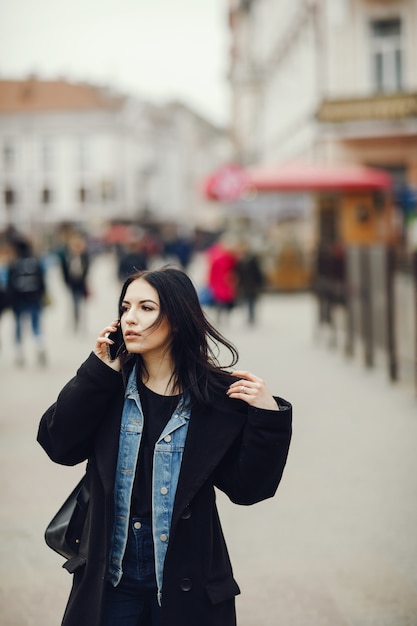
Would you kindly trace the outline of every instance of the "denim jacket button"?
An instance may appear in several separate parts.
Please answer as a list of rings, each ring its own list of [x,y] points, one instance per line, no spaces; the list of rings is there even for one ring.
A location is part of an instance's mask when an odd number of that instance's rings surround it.
[[[192,583],[191,579],[187,578],[183,578],[181,581],[180,586],[181,590],[187,592],[191,590],[192,588]]]
[[[160,489],[160,493],[163,495],[166,495],[168,493],[168,489],[167,487],[163,487]]]
[[[163,542],[166,542],[168,538],[169,537],[165,534],[161,534],[160,536],[160,540]]]
[[[170,442],[172,438],[171,435],[167,435],[164,437],[164,441],[168,443]]]

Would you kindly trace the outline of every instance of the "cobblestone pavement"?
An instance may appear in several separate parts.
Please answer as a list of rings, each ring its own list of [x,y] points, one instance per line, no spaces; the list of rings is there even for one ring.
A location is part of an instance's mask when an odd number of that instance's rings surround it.
[[[413,389],[391,385],[382,369],[367,371],[357,361],[347,361],[339,351],[333,350],[315,333],[316,306],[310,295],[265,296],[260,303],[256,327],[247,327],[244,314],[240,309],[221,322],[221,330],[240,347],[240,368],[252,370],[266,380],[272,391],[294,402],[294,436],[287,467],[276,497],[252,507],[237,507],[218,494],[220,512],[237,579],[243,593],[237,600],[239,626],[417,626],[417,402]],[[19,370],[14,364],[11,315],[7,313],[1,323],[0,378],[2,406],[0,421],[0,487],[3,501],[0,512],[0,622],[2,626],[59,626],[72,578],[61,567],[62,559],[47,548],[42,539],[45,526],[84,469],[60,467],[50,461],[35,441],[39,418],[90,351],[97,331],[115,317],[118,288],[111,259],[105,256],[94,263],[92,271],[92,294],[88,304],[85,330],[76,336],[71,330],[69,300],[55,268],[48,273],[52,303],[44,314],[48,348],[48,366],[38,368],[32,345],[27,341],[27,365]],[[200,276],[198,264],[194,267],[196,283]]]

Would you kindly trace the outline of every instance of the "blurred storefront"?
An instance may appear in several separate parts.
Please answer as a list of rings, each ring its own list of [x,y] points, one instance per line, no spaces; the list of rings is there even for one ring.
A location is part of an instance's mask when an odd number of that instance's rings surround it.
[[[230,224],[244,217],[247,231],[260,233],[263,239],[262,258],[269,286],[280,290],[291,291],[308,288],[311,284],[316,249],[344,249],[351,244],[397,244],[400,238],[399,228],[396,224],[396,212],[392,200],[392,178],[383,171],[363,167],[316,165],[300,162],[294,162],[273,166],[263,166],[243,168],[236,165],[222,168],[215,172],[205,181],[204,190],[207,197],[224,204]]]
[[[417,115],[417,92],[416,94],[382,95],[366,98],[339,100],[331,100],[323,102],[317,115],[321,125],[321,149],[332,154],[336,160],[343,159],[345,154],[349,154],[351,159],[363,163],[369,163],[386,171],[392,178],[393,195],[392,201],[397,210],[397,219],[400,225],[403,247],[411,251],[417,242],[411,240],[411,224],[416,219],[417,199]]]

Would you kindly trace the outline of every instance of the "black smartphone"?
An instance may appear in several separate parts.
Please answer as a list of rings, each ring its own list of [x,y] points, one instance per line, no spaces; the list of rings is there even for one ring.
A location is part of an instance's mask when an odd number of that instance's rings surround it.
[[[119,323],[117,330],[108,334],[108,336],[114,343],[108,346],[110,359],[113,361],[119,356],[119,351],[123,344],[123,337],[121,328]]]

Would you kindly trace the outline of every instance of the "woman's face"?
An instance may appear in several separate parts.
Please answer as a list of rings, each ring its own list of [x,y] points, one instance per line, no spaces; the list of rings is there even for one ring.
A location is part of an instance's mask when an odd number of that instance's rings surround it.
[[[122,304],[121,327],[126,348],[129,353],[140,354],[146,359],[150,357],[165,357],[171,341],[171,329],[168,320],[164,317],[158,326],[152,327],[160,313],[160,301],[158,293],[146,280],[140,278],[131,282],[126,291]]]

